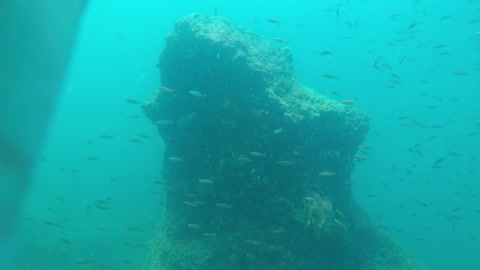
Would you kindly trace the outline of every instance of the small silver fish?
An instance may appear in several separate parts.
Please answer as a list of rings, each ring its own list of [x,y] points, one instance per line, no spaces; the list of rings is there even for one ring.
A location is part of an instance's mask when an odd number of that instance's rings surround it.
[[[190,90],[189,93],[193,96],[198,97],[202,97],[202,98],[206,97],[206,95],[194,90]]]
[[[326,78],[333,79],[338,79],[338,78],[337,76],[330,73],[320,73],[320,75]]]
[[[125,100],[125,101],[130,104],[141,104],[141,102],[137,100],[133,99],[129,99],[131,98]]]
[[[273,131],[275,132],[272,133],[276,134],[280,134],[285,130],[283,128],[279,128]]]
[[[321,52],[320,51],[320,55],[333,55],[333,52],[326,50],[325,50]]]

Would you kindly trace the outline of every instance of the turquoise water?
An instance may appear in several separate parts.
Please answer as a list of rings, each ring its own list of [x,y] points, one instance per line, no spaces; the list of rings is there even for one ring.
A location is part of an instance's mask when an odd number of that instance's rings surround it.
[[[145,101],[161,83],[156,65],[163,41],[177,19],[192,12],[223,16],[283,47],[290,47],[293,51],[295,69],[300,81],[322,94],[339,100],[353,99],[356,107],[371,115],[371,130],[364,144],[367,160],[358,163],[352,178],[355,197],[376,224],[404,248],[423,261],[429,269],[477,269],[480,264],[480,191],[479,173],[480,125],[478,99],[480,60],[480,1],[389,1],[360,1],[262,1],[177,1],[170,3],[155,1],[91,1],[80,30],[70,69],[42,158],[38,164],[22,221],[20,235],[18,269],[141,269],[148,250],[146,246],[161,222],[164,192],[154,181],[160,179],[163,144],[153,125],[142,113],[140,106],[126,100]],[[337,79],[323,77],[322,73],[335,75]],[[279,23],[269,22],[266,18],[275,18]],[[281,38],[287,42],[278,42],[272,38]]]

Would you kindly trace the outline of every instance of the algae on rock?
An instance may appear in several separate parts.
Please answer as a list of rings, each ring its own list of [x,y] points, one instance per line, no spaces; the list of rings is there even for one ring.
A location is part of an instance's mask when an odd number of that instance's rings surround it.
[[[192,14],[179,20],[167,38],[158,63],[162,85],[144,106],[144,111],[156,126],[166,145],[162,170],[167,196],[165,216],[162,227],[150,248],[149,269],[179,270],[184,269],[366,269],[421,269],[420,265],[378,231],[352,199],[349,179],[354,166],[354,156],[368,129],[367,115],[353,107],[323,97],[301,85],[296,79],[293,69],[291,52],[287,49],[281,49],[258,36],[238,27],[226,19]]]

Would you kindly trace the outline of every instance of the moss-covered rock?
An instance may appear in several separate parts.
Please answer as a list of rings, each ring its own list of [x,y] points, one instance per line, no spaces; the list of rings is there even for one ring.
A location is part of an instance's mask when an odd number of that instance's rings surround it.
[[[321,96],[301,85],[295,78],[290,51],[276,47],[260,37],[236,26],[226,19],[193,14],[179,20],[166,40],[159,62],[162,85],[144,107],[144,111],[155,124],[166,145],[165,156],[162,169],[167,197],[165,221],[151,247],[149,269],[175,270],[190,269],[330,269],[421,269],[418,264],[369,224],[368,220],[352,199],[349,177],[354,167],[354,156],[368,129],[368,119],[366,114],[352,107]]]

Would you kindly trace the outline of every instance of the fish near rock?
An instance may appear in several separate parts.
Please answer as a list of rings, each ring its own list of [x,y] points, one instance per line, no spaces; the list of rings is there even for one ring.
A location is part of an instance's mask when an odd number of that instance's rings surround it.
[[[206,95],[194,90],[191,90],[190,89],[189,94],[195,97],[204,98],[206,97]]]

